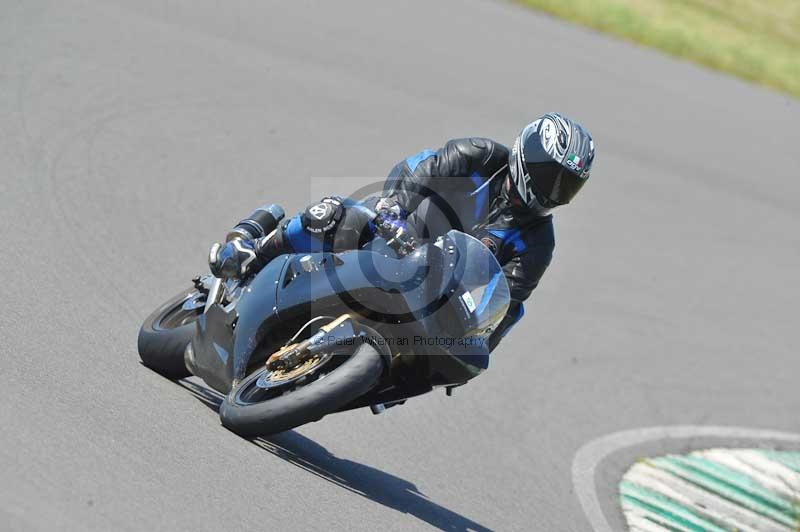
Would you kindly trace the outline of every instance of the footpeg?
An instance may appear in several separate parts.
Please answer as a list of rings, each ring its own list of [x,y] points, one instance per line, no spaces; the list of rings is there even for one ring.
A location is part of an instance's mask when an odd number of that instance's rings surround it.
[[[369,405],[371,410],[374,415],[378,415],[384,413],[386,409],[385,405],[383,403],[379,403],[377,404]]]

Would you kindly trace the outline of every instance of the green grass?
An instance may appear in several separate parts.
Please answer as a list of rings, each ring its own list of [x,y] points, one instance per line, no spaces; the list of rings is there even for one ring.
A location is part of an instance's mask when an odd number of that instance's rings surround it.
[[[660,49],[666,52],[800,97],[800,0],[517,0],[522,3],[565,19],[645,45]]]

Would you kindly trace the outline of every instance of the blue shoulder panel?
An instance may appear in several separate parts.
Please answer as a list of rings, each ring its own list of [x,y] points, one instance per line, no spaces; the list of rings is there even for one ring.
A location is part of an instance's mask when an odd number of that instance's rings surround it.
[[[475,171],[470,177],[476,188],[470,195],[475,197],[474,216],[476,220],[479,219],[485,208],[487,202],[489,189],[488,189],[487,185],[490,181],[484,182],[483,177]]]
[[[309,252],[319,252],[323,251],[323,244],[321,240],[303,228],[300,215],[296,215],[290,221],[285,230],[285,235],[293,249],[296,253]]]
[[[519,229],[490,229],[489,232],[502,240],[504,244],[509,244],[513,245],[515,253],[519,254],[526,250],[527,246],[521,237],[521,233]]]
[[[422,161],[435,155],[436,152],[432,150],[426,149],[406,159],[406,163],[411,171],[412,173],[416,168]]]

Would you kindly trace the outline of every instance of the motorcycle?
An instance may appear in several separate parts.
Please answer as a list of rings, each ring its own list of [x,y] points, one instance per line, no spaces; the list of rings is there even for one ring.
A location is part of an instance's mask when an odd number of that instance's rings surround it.
[[[216,278],[210,275],[195,277],[193,286],[165,302],[146,319],[139,332],[138,349],[143,364],[175,381],[193,375],[225,396],[218,410],[223,426],[245,437],[270,435],[318,420],[331,413],[368,407],[376,414],[405,403],[407,399],[444,387],[447,395],[485,370],[489,361],[488,338],[498,326],[510,304],[509,289],[500,264],[484,243],[464,233],[453,230],[431,241],[417,243],[401,253],[378,236],[362,248],[336,253],[329,252],[286,254],[272,260],[256,274],[242,280]]]

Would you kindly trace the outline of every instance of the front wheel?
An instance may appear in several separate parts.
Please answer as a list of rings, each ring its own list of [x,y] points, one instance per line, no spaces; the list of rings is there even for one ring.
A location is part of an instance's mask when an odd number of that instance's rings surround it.
[[[220,408],[220,418],[225,427],[242,436],[264,436],[284,431],[320,419],[366,393],[375,386],[384,368],[384,363],[376,348],[364,342],[357,347],[354,353],[346,358],[341,355],[327,355],[309,363],[315,365],[293,375],[285,375],[283,379],[273,380],[274,375],[265,368],[250,375],[225,399]]]
[[[177,380],[191,375],[184,363],[184,351],[195,331],[195,321],[203,313],[206,295],[195,289],[189,289],[170,299],[152,313],[143,323],[138,336],[138,349],[141,360],[148,367],[168,378]]]

